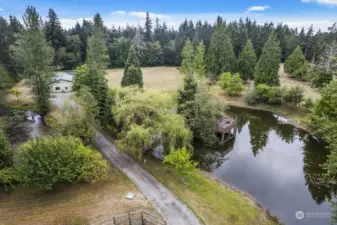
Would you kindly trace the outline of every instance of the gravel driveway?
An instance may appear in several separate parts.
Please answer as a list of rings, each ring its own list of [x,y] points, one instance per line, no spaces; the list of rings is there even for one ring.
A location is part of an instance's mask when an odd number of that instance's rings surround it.
[[[168,225],[199,225],[200,222],[190,209],[184,204],[170,191],[159,182],[151,175],[136,161],[130,157],[122,153],[116,149],[115,145],[105,138],[100,132],[96,131],[94,146],[98,148],[111,164],[119,169],[130,178],[160,213],[167,222]],[[61,108],[64,102],[70,97],[70,93],[58,93],[52,101],[56,105]]]

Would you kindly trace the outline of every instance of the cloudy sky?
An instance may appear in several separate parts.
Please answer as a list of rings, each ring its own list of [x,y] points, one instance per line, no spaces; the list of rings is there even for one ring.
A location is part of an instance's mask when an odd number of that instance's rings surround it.
[[[53,8],[59,16],[64,27],[69,28],[73,26],[77,21],[81,21],[84,18],[88,19],[93,17],[96,12],[100,12],[107,26],[125,26],[126,24],[135,25],[144,23],[145,12],[148,11],[154,20],[157,16],[162,21],[166,21],[168,26],[177,28],[184,19],[198,20],[214,22],[218,14],[226,20],[233,20],[248,17],[255,20],[260,23],[267,21],[271,21],[275,23],[283,22],[292,27],[308,27],[313,23],[315,30],[320,29],[325,30],[337,20],[337,0],[256,0],[252,1],[242,0],[201,0],[160,0],[124,0],[120,1],[112,0],[0,0],[0,16],[17,15],[20,19],[27,5],[34,5],[38,10],[42,17],[46,16],[49,8]]]

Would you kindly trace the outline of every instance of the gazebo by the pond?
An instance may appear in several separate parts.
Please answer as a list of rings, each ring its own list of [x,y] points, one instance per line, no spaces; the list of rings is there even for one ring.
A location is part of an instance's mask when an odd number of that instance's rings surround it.
[[[221,135],[220,144],[221,145],[227,142],[236,136],[237,130],[237,124],[235,119],[230,117],[222,117],[217,120],[218,122],[218,127],[217,132]]]

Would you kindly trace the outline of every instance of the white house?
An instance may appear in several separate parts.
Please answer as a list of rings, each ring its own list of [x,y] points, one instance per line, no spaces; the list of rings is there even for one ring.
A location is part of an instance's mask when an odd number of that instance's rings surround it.
[[[69,74],[65,73],[63,74],[57,74],[54,78],[54,82],[52,85],[52,91],[55,92],[59,93],[60,92],[71,92],[72,90],[72,86],[73,76]]]

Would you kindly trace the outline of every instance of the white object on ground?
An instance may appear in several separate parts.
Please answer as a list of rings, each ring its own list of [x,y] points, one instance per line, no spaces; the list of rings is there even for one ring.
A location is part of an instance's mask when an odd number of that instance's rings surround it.
[[[126,198],[132,200],[135,196],[135,194],[130,192],[128,192],[126,196]]]

